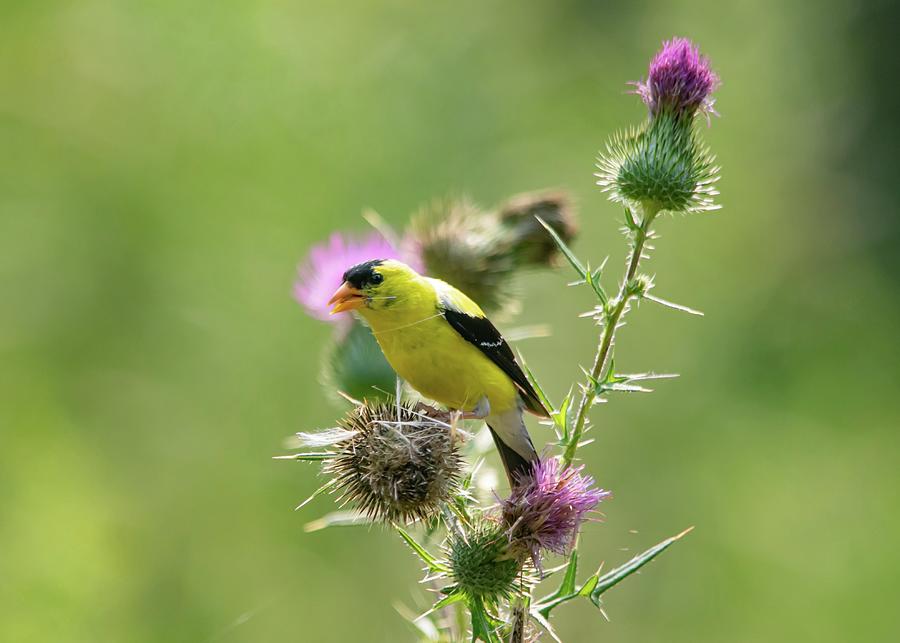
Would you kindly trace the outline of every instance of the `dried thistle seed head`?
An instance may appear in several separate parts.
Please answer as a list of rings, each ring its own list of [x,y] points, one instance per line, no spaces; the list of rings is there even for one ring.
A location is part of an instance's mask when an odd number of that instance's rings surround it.
[[[512,596],[520,591],[518,579],[523,568],[523,558],[512,555],[510,544],[501,526],[488,523],[478,524],[466,533],[451,536],[447,545],[447,557],[451,571],[450,575],[455,584],[451,591],[461,592],[471,598],[493,603]]]
[[[480,209],[467,199],[441,199],[431,203],[414,216],[406,240],[406,250],[420,257],[428,276],[447,281],[464,292],[487,311],[498,311],[507,308],[514,300],[509,295],[509,284],[516,266],[509,237],[495,216]]]
[[[516,195],[501,205],[497,214],[501,225],[508,237],[513,256],[519,266],[541,266],[554,265],[559,257],[559,248],[535,217],[540,217],[556,232],[565,243],[571,244],[578,233],[578,223],[574,208],[568,195],[563,192],[538,192]]]
[[[582,467],[561,469],[557,458],[547,458],[535,464],[530,474],[522,476],[508,498],[502,501],[501,514],[511,549],[530,555],[536,567],[540,567],[540,550],[546,550],[559,554],[566,554],[574,542],[581,524],[588,513],[602,500],[611,494],[607,491],[594,487],[594,481],[590,476],[581,474]]]
[[[463,463],[450,425],[429,414],[430,406],[405,402],[388,401],[365,402],[352,410],[338,423],[346,432],[345,437],[332,445],[331,450],[336,454],[325,464],[324,471],[334,476],[336,487],[341,490],[341,502],[350,503],[373,519],[401,522],[430,517],[439,510],[440,503],[451,500],[462,472]]]

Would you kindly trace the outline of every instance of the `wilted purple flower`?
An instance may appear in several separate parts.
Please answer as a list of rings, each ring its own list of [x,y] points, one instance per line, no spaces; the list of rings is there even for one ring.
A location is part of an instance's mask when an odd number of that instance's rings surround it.
[[[508,535],[512,544],[525,550],[539,568],[539,552],[543,549],[560,554],[566,554],[574,542],[580,525],[586,515],[602,500],[609,496],[610,492],[594,487],[594,480],[590,476],[581,474],[582,467],[561,469],[557,458],[548,458],[535,464],[530,475],[523,475],[514,487],[508,499],[502,501],[502,519],[508,530]]]
[[[298,277],[293,290],[294,296],[312,317],[327,321],[338,322],[347,316],[330,316],[327,302],[342,283],[342,276],[347,269],[359,263],[373,259],[384,259],[401,258],[400,254],[380,233],[374,232],[362,238],[354,238],[335,232],[327,242],[315,246],[311,249],[305,262],[298,269]]]
[[[650,64],[647,80],[635,83],[637,92],[654,116],[664,109],[669,108],[679,115],[693,116],[698,110],[707,115],[714,112],[714,99],[710,96],[720,83],[718,75],[711,70],[709,60],[700,54],[699,48],[686,38],[675,38],[665,42]]]

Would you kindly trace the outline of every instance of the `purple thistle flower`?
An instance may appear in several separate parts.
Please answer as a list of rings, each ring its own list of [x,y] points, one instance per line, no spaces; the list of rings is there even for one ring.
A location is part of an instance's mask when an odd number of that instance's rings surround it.
[[[341,285],[343,275],[347,269],[359,263],[374,259],[399,259],[402,255],[381,234],[374,232],[364,237],[355,239],[335,232],[327,242],[314,246],[310,251],[305,262],[298,267],[298,278],[294,285],[293,293],[295,298],[305,309],[310,316],[322,320],[338,323],[347,316],[333,316],[329,314],[328,300]]]
[[[590,476],[581,474],[583,467],[561,469],[557,458],[548,458],[535,464],[531,473],[521,476],[508,498],[501,503],[502,516],[511,544],[525,550],[533,559],[535,566],[539,568],[539,554],[542,549],[563,555],[569,551],[574,542],[581,523],[589,512],[602,500],[609,496],[611,492],[593,487],[595,481]]]
[[[691,118],[698,110],[707,116],[716,113],[713,108],[714,100],[710,95],[720,84],[719,77],[711,70],[709,59],[700,54],[699,48],[686,38],[675,38],[665,42],[650,64],[647,80],[634,83],[637,93],[655,117],[662,109],[670,108],[678,115],[686,115]]]

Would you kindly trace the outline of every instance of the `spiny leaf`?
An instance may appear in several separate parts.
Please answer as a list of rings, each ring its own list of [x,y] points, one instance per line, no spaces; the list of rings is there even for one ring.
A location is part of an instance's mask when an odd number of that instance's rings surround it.
[[[602,383],[597,387],[596,392],[599,395],[604,393],[613,391],[618,392],[640,392],[647,393],[652,392],[652,389],[631,384],[614,382],[615,383]]]
[[[618,374],[614,376],[620,381],[625,381],[629,382],[638,381],[668,379],[673,379],[679,377],[679,374],[669,373],[664,373],[644,372],[646,373],[624,374]]]
[[[691,531],[692,527],[664,541],[651,548],[619,567],[601,576],[599,571],[590,576],[580,587],[576,588],[574,581],[577,570],[577,553],[573,551],[566,569],[566,575],[560,588],[552,594],[545,597],[532,607],[532,616],[539,622],[548,620],[552,610],[564,603],[580,597],[588,597],[596,606],[600,608],[600,596],[607,590],[614,586],[639,569],[675,542]]]
[[[401,536],[407,544],[427,566],[429,572],[436,573],[446,573],[449,571],[445,565],[441,564],[438,560],[416,541],[403,529],[395,523],[393,525],[395,529]]]
[[[542,599],[532,610],[532,612],[539,614],[545,619],[549,619],[550,613],[555,607],[578,596],[576,589],[576,581],[578,562],[577,548],[574,548],[565,567],[565,574],[562,582],[560,586],[556,591]]]
[[[304,527],[304,531],[309,533],[321,530],[326,528],[340,526],[353,526],[367,524],[372,524],[373,520],[367,515],[354,511],[336,511],[328,514],[317,520],[307,523]]]
[[[300,509],[317,497],[328,490],[337,483],[337,479],[331,479],[319,488],[305,500],[296,507],[295,511]]]
[[[578,555],[577,548],[574,547],[570,555],[569,562],[566,568],[566,572],[561,585],[557,592],[559,596],[569,594],[575,591],[578,562]]]
[[[600,608],[600,598],[602,594],[641,568],[674,543],[691,531],[694,527],[690,527],[682,532],[659,543],[622,565],[599,577],[596,584],[590,595],[591,601]]]
[[[599,572],[593,575],[587,579],[580,589],[578,590],[577,595],[583,597],[588,597],[593,591],[596,586],[599,579]]]
[[[536,216],[538,221],[548,232],[563,254],[582,279],[586,279],[587,271],[583,265],[560,237],[554,229],[550,226],[540,217]]]
[[[554,408],[554,407],[550,401],[523,357],[521,353],[518,353],[518,360],[527,378],[537,393],[539,399],[546,409],[550,410]]]
[[[454,528],[452,521],[459,521],[463,526],[468,528],[471,524],[471,518],[468,510],[470,505],[475,504],[476,500],[472,494],[465,490],[455,495],[452,502],[446,504],[442,510],[444,524],[450,529]]]
[[[463,491],[470,489],[478,472],[483,465],[484,461],[484,458],[479,458],[460,483],[460,489],[465,490]]]
[[[599,396],[607,392],[617,391],[620,392],[651,392],[653,390],[633,383],[635,382],[676,378],[678,374],[657,374],[652,372],[631,374],[617,374],[614,370],[614,363],[612,363],[603,380],[599,382],[587,375],[594,387],[594,393]]]
[[[626,225],[629,229],[634,230],[640,227],[635,219],[631,210],[628,206],[624,208],[625,213],[625,217]]]
[[[479,640],[489,643],[501,643],[499,638],[496,634],[497,623],[487,612],[481,600],[469,600],[468,605],[471,614],[472,630],[472,639],[473,643]]]
[[[569,433],[569,422],[568,413],[572,398],[572,390],[571,388],[563,400],[559,409],[551,414],[555,425],[562,431],[562,439],[564,440],[568,439]]]
[[[562,643],[561,639],[558,636],[547,618],[545,617],[539,612],[532,609],[530,612],[531,617],[545,630],[556,643]]]
[[[432,614],[448,606],[465,600],[466,596],[464,593],[456,591],[446,596],[437,602],[426,612],[415,618],[415,622],[421,619],[425,619]]]
[[[417,629],[426,641],[440,641],[440,633],[436,624],[429,618],[424,615],[418,616],[401,603],[397,602],[393,606],[403,619]]]
[[[323,461],[338,455],[333,452],[307,452],[305,453],[300,453],[285,455],[275,456],[271,459],[278,460],[301,461]]]
[[[599,281],[603,267],[603,265],[595,271],[591,271],[590,266],[588,266],[585,275],[585,280],[594,291],[604,306],[608,303],[609,299],[607,294],[603,288]]]

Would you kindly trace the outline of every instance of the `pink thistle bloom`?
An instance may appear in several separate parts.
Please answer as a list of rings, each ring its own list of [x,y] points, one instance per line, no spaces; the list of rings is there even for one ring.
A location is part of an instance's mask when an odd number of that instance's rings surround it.
[[[317,319],[338,323],[343,319],[347,319],[345,315],[333,316],[329,314],[328,300],[341,285],[345,271],[357,264],[374,259],[401,259],[401,254],[380,233],[373,232],[364,237],[355,238],[335,232],[327,242],[314,246],[310,251],[305,262],[298,267],[298,277],[293,289],[294,297],[305,309],[309,315]]]
[[[530,474],[522,475],[506,500],[501,503],[502,517],[512,544],[522,547],[532,558],[539,569],[539,552],[544,549],[564,556],[570,550],[582,522],[586,516],[602,500],[610,496],[610,492],[594,487],[594,479],[581,473],[583,467],[561,469],[557,458],[548,458],[535,464]]]
[[[671,109],[678,115],[685,115],[692,117],[698,110],[705,115],[715,114],[712,92],[719,86],[720,80],[716,73],[711,70],[709,59],[700,54],[699,48],[686,38],[674,38],[665,42],[650,64],[647,80],[634,83],[637,92],[654,117],[663,109]]]

